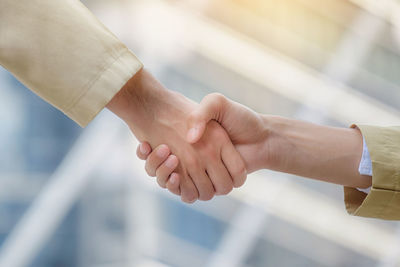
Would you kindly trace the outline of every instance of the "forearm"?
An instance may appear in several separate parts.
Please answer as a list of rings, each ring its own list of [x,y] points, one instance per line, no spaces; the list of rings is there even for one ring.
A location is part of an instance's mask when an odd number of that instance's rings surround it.
[[[64,1],[60,0],[0,0],[0,65],[9,71],[26,86],[45,100],[56,107],[80,125],[85,126],[99,113],[125,83],[132,76],[141,69],[142,65],[132,52],[105,27],[95,17],[79,0]]]
[[[274,170],[298,175],[337,184],[353,187],[366,188],[371,185],[371,177],[359,175],[358,168],[362,153],[363,146],[361,133],[355,129],[339,128],[323,126],[301,121],[266,115],[263,118],[268,134],[266,141],[267,158],[265,167]]]

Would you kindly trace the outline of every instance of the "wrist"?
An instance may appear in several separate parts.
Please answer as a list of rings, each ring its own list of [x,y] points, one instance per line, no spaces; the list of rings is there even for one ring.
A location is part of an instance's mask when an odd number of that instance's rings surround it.
[[[149,132],[157,131],[157,129],[153,129],[156,124],[160,128],[160,124],[169,127],[174,125],[175,129],[182,132],[183,135],[187,130],[182,128],[181,118],[191,110],[193,103],[180,94],[168,90],[161,84],[146,70],[141,70],[127,82],[117,95],[113,98],[107,106],[110,110],[127,123],[134,134],[139,140],[143,141]]]
[[[282,164],[287,146],[284,142],[283,133],[289,124],[286,118],[281,117],[272,115],[261,115],[265,138],[264,139],[262,148],[263,152],[262,163],[262,169],[266,169],[277,170],[281,169]]]
[[[156,87],[147,85],[150,83],[151,76],[144,68],[134,75],[121,89],[106,106],[110,110],[127,123],[136,118],[138,113],[142,113],[146,111],[147,106],[148,98],[153,96],[157,94],[160,89]],[[133,109],[135,112],[131,113]]]
[[[273,134],[273,130],[271,126],[270,116],[261,114],[256,114],[256,120],[252,121],[257,123],[252,125],[253,133],[251,136],[251,142],[247,142],[247,136],[246,141],[242,145],[240,140],[236,146],[238,150],[242,155],[245,162],[248,173],[251,173],[263,169],[272,169],[271,167],[273,163],[272,159],[277,157],[274,149],[276,147],[271,141],[271,137]]]

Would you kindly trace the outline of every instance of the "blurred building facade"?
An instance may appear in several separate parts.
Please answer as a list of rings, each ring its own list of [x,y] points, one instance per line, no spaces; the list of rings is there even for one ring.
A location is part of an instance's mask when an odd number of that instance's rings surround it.
[[[361,266],[400,267],[400,231],[399,224],[351,217],[345,213],[341,187],[263,170],[250,176],[247,184],[228,197],[219,197],[210,202],[187,205],[180,203],[179,199],[158,188],[155,182],[146,177],[142,163],[134,155],[136,142],[125,127],[111,114],[104,112],[86,129],[81,129],[58,111],[38,98],[4,70],[0,70],[0,207],[0,261],[5,267],[24,266],[40,267],[77,266],[91,267],[124,266],[232,267],[291,266]],[[199,102],[206,93],[219,92],[260,112],[297,118],[325,124],[347,127],[351,123],[399,124],[400,117],[400,2],[387,0],[379,4],[368,0],[339,1],[295,0],[123,0],[118,1],[90,0],[83,2],[143,60],[144,64],[169,88]]]

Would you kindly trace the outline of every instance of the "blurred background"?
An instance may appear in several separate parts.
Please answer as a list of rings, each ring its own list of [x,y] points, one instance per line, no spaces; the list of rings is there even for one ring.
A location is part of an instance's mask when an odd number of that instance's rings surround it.
[[[146,176],[143,163],[134,156],[137,142],[118,118],[105,111],[85,129],[81,129],[66,117],[26,89],[4,69],[0,71],[0,267],[121,267],[125,266],[152,267],[217,267],[312,266],[391,267],[400,266],[400,227],[399,223],[352,217],[345,212],[342,187],[269,171],[261,171],[249,176],[247,184],[227,197],[218,197],[211,201],[187,205],[158,187],[154,180]],[[207,93],[219,92],[260,112],[291,117],[329,125],[348,127],[351,123],[400,124],[400,2],[393,0],[162,0],[88,0],[83,2],[108,27],[135,52],[150,71],[169,88],[199,102]]]

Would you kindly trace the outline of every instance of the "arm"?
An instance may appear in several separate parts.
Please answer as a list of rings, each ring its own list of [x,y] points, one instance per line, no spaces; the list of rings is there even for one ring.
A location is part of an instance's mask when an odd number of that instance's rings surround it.
[[[189,131],[188,138],[189,142],[196,142],[201,135],[207,122],[213,119],[218,121],[228,132],[237,149],[243,156],[249,171],[265,168],[291,173],[328,182],[344,185],[344,194],[347,212],[354,215],[392,220],[400,220],[400,127],[383,127],[363,125],[353,125],[351,129],[329,127],[273,116],[258,114],[237,103],[231,101],[220,95],[213,94],[206,97],[199,108],[192,115],[188,125],[195,130]],[[362,152],[362,135],[365,138],[372,164],[372,176],[359,174],[358,169]],[[368,195],[356,189],[371,187],[371,191]],[[145,154],[140,154],[141,158],[145,158]],[[160,166],[164,166],[159,158]],[[174,169],[169,169],[170,174]],[[154,160],[149,157],[148,161]]]
[[[191,143],[196,143],[210,120],[217,120],[227,131],[233,143],[244,158],[247,170],[251,172],[261,169],[269,169],[294,174],[319,180],[351,187],[366,188],[371,185],[371,177],[361,175],[358,171],[363,146],[362,136],[358,130],[323,126],[301,121],[274,116],[258,114],[251,110],[218,94],[213,94],[206,97],[202,102],[200,108],[193,112],[189,121],[189,132],[187,138]]]
[[[30,89],[63,112],[72,119],[82,126],[86,126],[105,106],[124,85],[133,76],[142,68],[142,64],[126,46],[122,43],[78,0],[0,0],[0,64],[8,70]]]
[[[177,169],[176,174],[180,182],[171,187],[159,179],[159,185],[164,188],[168,188],[171,192],[182,196],[184,202],[191,203],[198,199],[203,200],[210,200],[215,194],[220,195],[228,194],[234,187],[242,186],[246,178],[246,170],[240,154],[236,151],[228,136],[221,126],[215,122],[210,124],[205,131],[201,139],[195,144],[186,143],[185,137],[189,115],[198,105],[181,95],[166,89],[146,70],[142,70],[131,79],[112,100],[107,106],[111,111],[124,120],[138,139],[142,141],[147,140],[152,145],[168,144],[169,148],[164,148],[159,151],[162,156],[169,156],[171,152],[182,160],[178,163],[173,163]],[[149,172],[150,176],[155,176],[159,171]]]
[[[268,136],[265,141],[268,152],[264,161],[265,163],[264,168],[290,173],[323,181],[352,187],[365,188],[371,186],[371,177],[361,175],[358,170],[363,148],[362,137],[361,133],[355,129],[339,128],[316,125],[311,123],[278,117],[274,116],[264,115],[263,120]]]
[[[236,185],[243,183],[246,176],[245,169],[240,156],[235,150],[224,130],[216,123],[206,131],[202,142],[191,146],[184,140],[187,115],[197,106],[181,95],[168,91],[145,70],[141,71],[142,65],[136,57],[109,31],[100,23],[79,0],[0,0],[0,64],[12,73],[30,89],[63,112],[82,126],[86,125],[106,106],[127,123],[134,134],[141,140],[146,139],[154,146],[165,142],[171,147],[171,151],[182,159],[178,167],[180,187],[170,190],[182,195],[182,201],[192,202],[199,198],[204,200],[212,198],[215,192],[219,194],[226,194]]]

